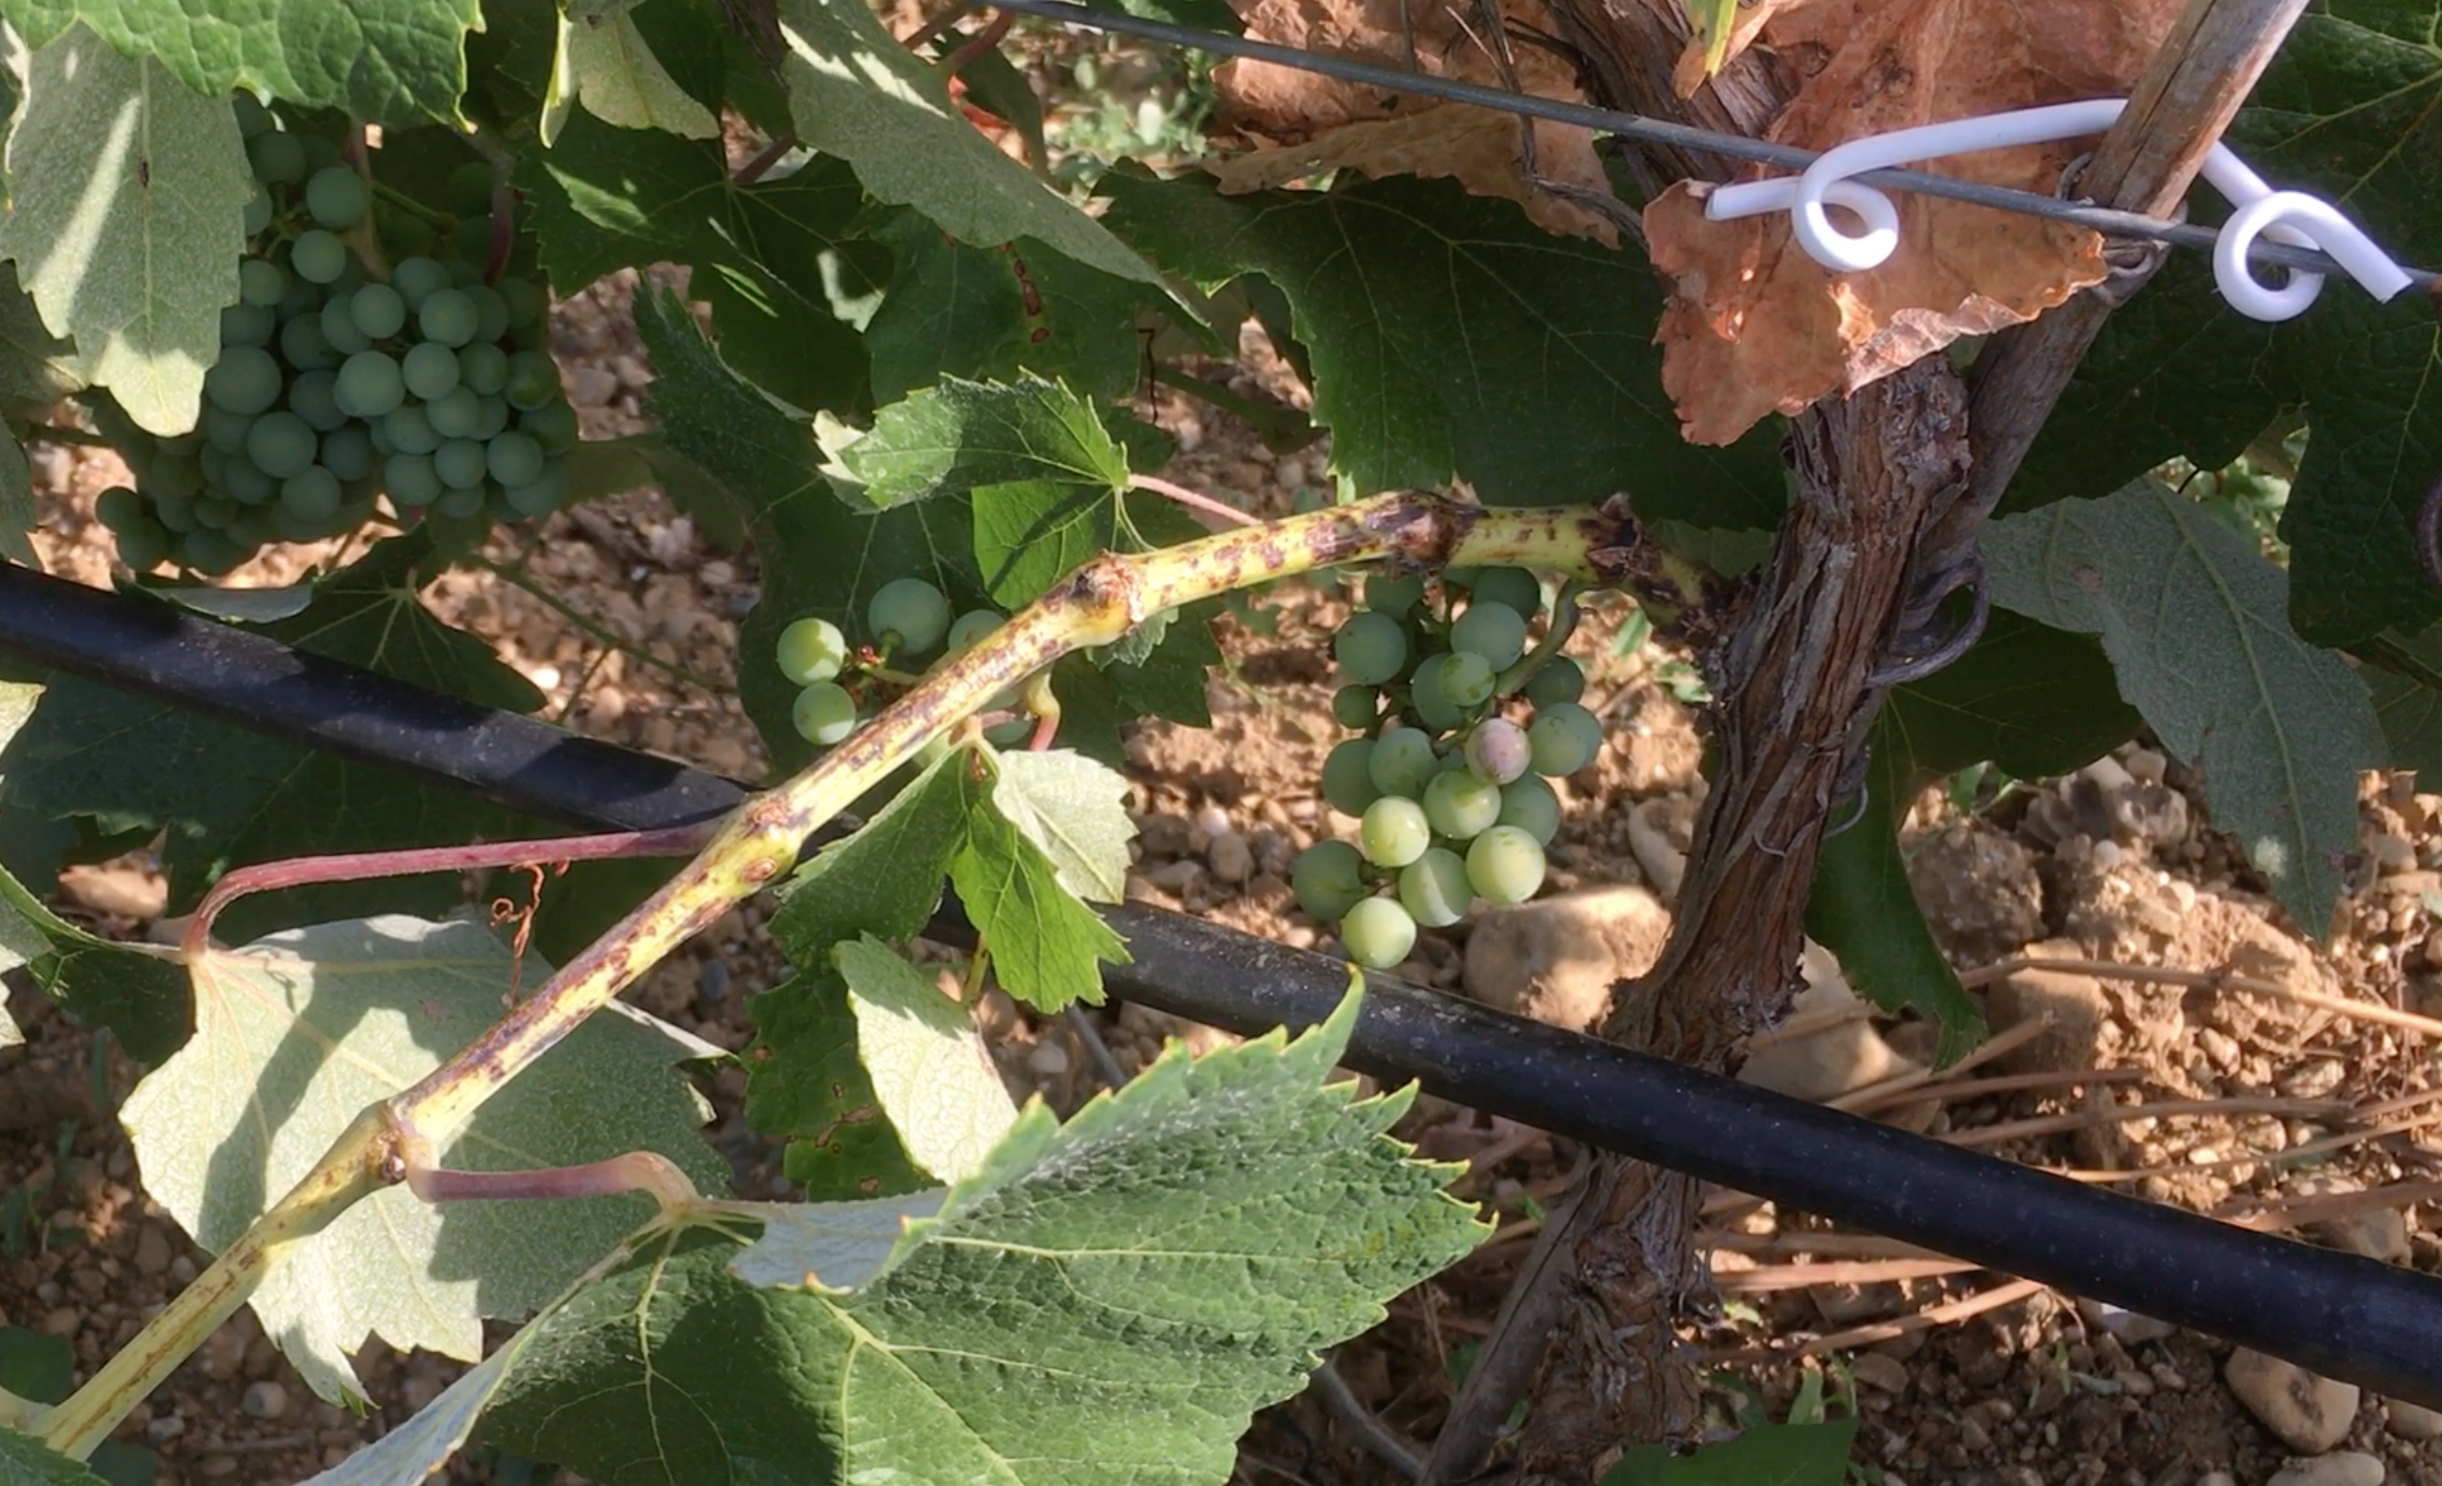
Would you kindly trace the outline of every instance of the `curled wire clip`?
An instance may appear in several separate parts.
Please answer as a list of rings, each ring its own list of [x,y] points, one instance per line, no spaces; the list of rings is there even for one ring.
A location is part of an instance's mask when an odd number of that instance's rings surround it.
[[[2103,99],[2046,106],[1905,129],[1849,142],[1825,152],[1800,175],[1717,187],[1706,200],[1707,216],[1717,222],[1787,210],[1796,239],[1812,258],[1834,272],[1866,270],[1884,263],[1898,245],[1898,213],[1888,194],[1849,177],[1905,163],[1996,148],[2075,138],[2106,131],[2125,108],[2125,100]],[[2265,287],[2249,270],[2248,253],[2257,238],[2320,249],[2339,262],[2376,301],[2387,301],[2414,282],[2408,273],[2329,203],[2304,192],[2274,189],[2218,141],[2208,154],[2202,173],[2237,208],[2215,242],[2214,271],[2221,294],[2239,312],[2260,321],[2285,320],[2303,312],[2321,292],[2323,275],[2293,269],[2281,288]],[[1861,235],[1835,227],[1826,209],[1834,204],[1854,213],[1867,227]]]

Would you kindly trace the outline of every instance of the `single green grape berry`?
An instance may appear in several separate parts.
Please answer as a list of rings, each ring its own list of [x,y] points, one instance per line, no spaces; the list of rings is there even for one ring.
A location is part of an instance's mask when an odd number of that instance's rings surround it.
[[[1395,679],[1406,669],[1408,657],[1407,632],[1397,619],[1371,611],[1354,614],[1333,638],[1333,654],[1346,684],[1376,687]]]
[[[434,452],[433,459],[436,472],[447,486],[454,488],[480,488],[486,477],[487,467],[484,445],[470,439],[453,439],[445,442]]]
[[[487,396],[502,392],[508,376],[508,354],[497,345],[477,343],[461,348],[458,353],[460,383],[479,396]]]
[[[419,310],[426,299],[436,292],[450,287],[451,281],[448,268],[430,257],[416,256],[402,259],[394,265],[390,282],[411,312]]]
[[[1462,721],[1460,710],[1451,704],[1442,688],[1441,678],[1452,657],[1445,653],[1428,656],[1416,666],[1409,679],[1409,710],[1417,721],[1436,732],[1446,731]]]
[[[1438,834],[1455,841],[1470,840],[1497,823],[1501,802],[1499,787],[1462,768],[1437,774],[1424,789],[1422,803],[1429,823]]]
[[[368,205],[368,194],[363,181],[355,171],[344,165],[331,165],[316,171],[306,182],[305,197],[308,212],[319,226],[338,233],[353,228],[362,220]]]
[[[793,706],[791,719],[796,730],[806,741],[821,747],[833,746],[847,738],[854,731],[857,720],[855,699],[844,689],[829,681],[819,681],[803,687]]]
[[[140,517],[125,527],[114,531],[118,559],[132,572],[140,574],[149,572],[170,556],[176,543],[172,533],[161,523],[148,517]]]
[[[239,272],[240,300],[246,304],[259,307],[276,308],[286,293],[287,277],[278,267],[262,259],[248,258],[241,262]]]
[[[284,480],[312,466],[320,442],[314,430],[303,418],[292,412],[269,412],[257,420],[249,431],[245,456],[273,480]]]
[[[346,247],[333,233],[320,228],[312,228],[300,234],[291,245],[290,266],[297,277],[313,284],[328,285],[337,281],[345,270],[349,257]]]
[[[220,317],[220,340],[223,347],[239,345],[266,346],[273,340],[277,332],[276,313],[269,308],[241,302],[224,308]]]
[[[1452,707],[1463,713],[1482,707],[1493,695],[1497,678],[1493,664],[1483,656],[1470,650],[1452,652],[1438,673],[1437,684],[1441,695]]]
[[[512,430],[499,433],[486,447],[487,467],[492,478],[507,486],[528,484],[539,478],[544,467],[545,455],[533,436]]]
[[[878,588],[869,600],[866,614],[868,629],[877,639],[896,634],[902,654],[926,655],[943,641],[951,617],[948,602],[941,590],[923,579],[907,577],[892,580]]]
[[[1385,573],[1372,576],[1366,580],[1363,591],[1365,606],[1371,611],[1397,619],[1405,619],[1424,599],[1424,584],[1422,578],[1410,575]]]
[[[417,324],[423,339],[454,350],[474,340],[480,316],[474,303],[462,289],[450,288],[431,293],[417,310]]]
[[[1322,840],[1299,854],[1292,868],[1292,889],[1299,907],[1311,917],[1325,923],[1336,922],[1367,895],[1361,855],[1353,845],[1340,840]]]
[[[291,367],[301,372],[334,370],[342,359],[323,331],[321,314],[316,311],[307,311],[286,321],[280,328],[278,338],[281,354]]]
[[[266,185],[296,184],[305,178],[307,160],[303,142],[298,136],[266,129],[246,140],[246,151],[256,179]]]
[[[1545,856],[1542,844],[1522,828],[1495,825],[1475,838],[1466,855],[1467,875],[1476,893],[1489,901],[1506,904],[1526,901],[1540,888],[1545,874]]]
[[[229,413],[251,417],[272,407],[279,397],[284,379],[278,363],[268,352],[255,345],[225,345],[219,360],[204,374],[204,395],[213,406]]]
[[[1483,657],[1497,671],[1515,663],[1524,653],[1527,631],[1526,621],[1516,609],[1498,602],[1480,600],[1472,603],[1451,627],[1449,638],[1453,651],[1471,651]]]
[[[1419,925],[1431,928],[1447,927],[1463,919],[1472,905],[1473,891],[1463,858],[1443,847],[1433,847],[1400,871],[1397,890],[1400,903]]]
[[[961,654],[1003,626],[1005,622],[1002,616],[992,610],[973,610],[960,615],[950,626],[945,641],[945,650],[952,655]]]
[[[1386,897],[1372,897],[1355,904],[1342,919],[1339,936],[1353,961],[1367,968],[1386,970],[1401,964],[1413,949],[1416,933],[1416,922],[1398,902]]]
[[[1400,868],[1420,857],[1430,844],[1432,831],[1422,805],[1412,799],[1386,795],[1367,807],[1360,820],[1358,846],[1366,859],[1379,867]]]
[[[338,478],[324,467],[313,465],[282,481],[279,497],[280,507],[300,522],[316,524],[328,521],[340,508],[342,495]]]
[[[1585,673],[1577,662],[1565,656],[1552,656],[1542,663],[1521,689],[1521,695],[1538,706],[1580,701],[1586,685]]]
[[[1337,689],[1332,700],[1332,710],[1335,721],[1342,727],[1354,730],[1364,730],[1372,727],[1379,714],[1379,691],[1372,686],[1350,685]]]
[[[1540,581],[1530,572],[1518,567],[1492,566],[1476,570],[1469,586],[1472,603],[1502,603],[1523,616],[1534,615],[1542,606],[1543,597]]]
[[[1600,721],[1580,704],[1562,702],[1540,708],[1527,731],[1534,772],[1558,778],[1575,773],[1595,760],[1604,737]]]
[[[136,491],[124,486],[114,486],[105,490],[97,497],[95,509],[97,518],[104,526],[115,532],[121,531],[145,516],[145,503]]]
[[[1374,782],[1370,769],[1370,758],[1376,745],[1371,739],[1355,738],[1338,743],[1327,755],[1320,777],[1320,790],[1327,803],[1344,815],[1358,818],[1383,792]]]
[[[849,657],[849,648],[843,632],[831,621],[818,617],[808,617],[793,622],[782,631],[775,644],[776,659],[782,672],[792,683],[802,686],[831,680],[839,674]]]
[[[1384,732],[1376,741],[1369,759],[1369,768],[1374,785],[1382,794],[1414,797],[1420,794],[1438,771],[1439,763],[1430,734],[1413,727],[1397,727]]]
[[[393,452],[413,454],[431,454],[445,441],[443,436],[433,425],[426,407],[413,404],[403,404],[383,417],[378,426]]]
[[[342,483],[366,479],[378,468],[379,459],[367,428],[362,424],[351,422],[323,434],[319,451],[319,463]]]
[[[429,506],[441,498],[444,489],[429,454],[393,453],[384,461],[382,473],[384,486],[395,504],[403,509]]]

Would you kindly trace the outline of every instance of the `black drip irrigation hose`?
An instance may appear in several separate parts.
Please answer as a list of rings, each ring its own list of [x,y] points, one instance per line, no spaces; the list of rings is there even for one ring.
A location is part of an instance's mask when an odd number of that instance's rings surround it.
[[[2086,1186],[1374,975],[1345,1062],[1550,1132],[2257,1349],[2395,1398],[2442,1408],[2442,1281],[2368,1259],[2316,1248]],[[0,651],[206,713],[285,740],[388,766],[577,826],[635,830],[702,820],[744,797],[736,783],[582,739],[532,720],[491,713],[154,603],[94,592],[0,563]],[[1312,1026],[1335,1008],[1347,985],[1346,965],[1177,914],[1129,904],[1105,910],[1134,959],[1104,970],[1113,995],[1239,1033]],[[935,926],[946,937],[964,937],[954,907]]]

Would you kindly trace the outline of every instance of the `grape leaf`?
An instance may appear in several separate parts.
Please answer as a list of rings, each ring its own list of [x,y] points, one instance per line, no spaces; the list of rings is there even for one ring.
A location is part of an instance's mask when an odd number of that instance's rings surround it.
[[[849,1005],[847,988],[827,960],[747,1002],[758,1033],[744,1060],[748,1073],[744,1113],[751,1128],[789,1141],[783,1152],[783,1172],[815,1203],[908,1193],[928,1184],[929,1178],[914,1165],[884,1112],[859,1052],[856,1018]]]
[[[339,108],[358,118],[395,125],[433,118],[454,122],[466,75],[461,52],[469,29],[483,26],[479,0],[378,0],[349,6],[325,0],[270,0],[254,6],[190,6],[162,0],[5,0],[0,11],[35,48],[45,47],[72,24],[81,20],[121,53],[148,58],[195,92],[217,99],[239,87],[305,106]]]
[[[20,283],[16,265],[0,258],[0,411],[13,419],[38,420],[56,403],[90,384],[87,368],[72,344],[53,335],[43,322],[38,308]]]
[[[2429,303],[2410,293],[2378,306],[2348,282],[2334,282],[2302,317],[2271,327],[2245,320],[2219,301],[2202,261],[2174,261],[2133,305],[2110,318],[2010,495],[2017,508],[2066,496],[2101,496],[2175,454],[2205,468],[2223,467],[2285,407],[2305,405],[2312,431],[2281,529],[2291,545],[2291,614],[2300,634],[2324,644],[2348,644],[2388,628],[2414,633],[2442,615],[2442,599],[2420,573],[2413,534],[2419,500],[2442,464],[2442,402],[2431,391],[2442,371],[2442,330]],[[2442,259],[2442,199],[2431,187],[2442,166],[2442,61],[2431,44],[2442,10],[2435,0],[2336,0],[2301,18],[2226,138],[2269,181],[2335,201],[2399,262],[2426,265]]]
[[[560,49],[552,85],[554,94],[571,93],[595,118],[627,130],[657,130],[692,139],[717,139],[721,130],[713,114],[675,81],[638,28],[632,14],[562,14],[559,33]],[[556,128],[543,142],[555,144]]]
[[[1191,1062],[1175,1047],[1122,1092],[1097,1099],[1064,1126],[1031,1106],[980,1173],[951,1189],[937,1218],[915,1220],[873,1261],[899,1211],[862,1209],[833,1229],[839,1261],[879,1271],[850,1292],[749,1284],[736,1270],[800,1283],[810,1267],[794,1232],[763,1254],[703,1230],[671,1240],[539,1324],[535,1352],[512,1376],[486,1426],[489,1438],[620,1486],[724,1480],[998,1482],[1072,1486],[1211,1482],[1225,1478],[1252,1410],[1296,1392],[1321,1349],[1381,1319],[1385,1299],[1464,1254],[1486,1229],[1441,1189],[1453,1169],[1414,1162],[1385,1133],[1410,1096],[1358,1100],[1352,1084],[1324,1085],[1355,1021],[1354,996],[1323,1026],[1287,1045],[1278,1034]]]
[[[221,1251],[318,1160],[363,1107],[404,1090],[484,1031],[500,1014],[513,956],[482,926],[387,916],[286,931],[237,950],[208,952],[194,960],[197,1035],[138,1085],[122,1112],[152,1194],[205,1247]],[[632,1228],[650,1200],[638,1194],[568,1201],[425,1204],[399,1186],[357,1203],[271,1269],[251,1301],[270,1335],[320,1396],[336,1401],[357,1391],[346,1355],[376,1333],[398,1349],[420,1346],[471,1362],[482,1356],[482,1319],[521,1317],[549,1299]],[[596,1015],[482,1106],[463,1132],[433,1132],[446,1167],[512,1171],[584,1162],[647,1146],[671,1157],[703,1187],[725,1189],[727,1169],[695,1133],[710,1110],[670,1066],[705,1046],[639,1015]],[[549,967],[527,954],[518,983],[530,989],[548,979]]]
[[[2300,929],[2321,936],[2357,840],[2356,775],[2382,761],[2384,746],[2366,685],[2341,658],[2299,640],[2286,618],[2289,578],[2243,538],[2160,484],[2144,480],[2100,501],[2057,503],[1992,524],[1984,538],[1994,602],[2055,627],[2099,633],[2120,687],[2174,755],[2201,770],[2216,822],[2235,836]]]
[[[1163,182],[1114,171],[1097,188],[1114,203],[1106,220],[1152,259],[1210,289],[1252,270],[1288,295],[1297,338],[1311,353],[1314,418],[1333,430],[1333,466],[1363,491],[1469,480],[1487,504],[1518,505],[1598,500],[1625,488],[1644,516],[1681,518],[1705,526],[1773,526],[1785,501],[1782,468],[1765,431],[1722,449],[1684,445],[1652,344],[1662,298],[1642,256],[1544,232],[1510,202],[1471,197],[1453,182],[1393,178],[1331,190],[1227,195],[1192,177]]]
[[[1850,1476],[1849,1457],[1858,1426],[1854,1418],[1807,1424],[1762,1422],[1725,1441],[1703,1445],[1691,1455],[1680,1456],[1661,1445],[1633,1445],[1602,1479],[1599,1486],[1841,1486]]]
[[[480,1415],[530,1344],[528,1331],[520,1329],[481,1362],[462,1374],[423,1408],[335,1466],[308,1479],[303,1486],[408,1486],[432,1478],[472,1433]]]
[[[0,1486],[107,1486],[83,1464],[57,1453],[33,1437],[10,1429],[0,1428]]]
[[[955,751],[926,768],[852,834],[825,847],[779,887],[770,930],[797,965],[826,965],[831,946],[869,932],[891,940],[916,935],[936,911],[951,860],[962,847],[972,798],[962,779],[967,754]]]
[[[1027,375],[1013,383],[979,383],[952,378],[879,410],[872,430],[846,447],[842,462],[860,484],[846,493],[874,511],[986,485],[1033,480],[1101,489],[1111,506],[1130,479],[1126,458],[1090,404],[1062,384]]]
[[[848,1202],[765,1203],[750,1208],[764,1226],[755,1242],[731,1260],[729,1272],[750,1285],[847,1291],[861,1288],[886,1270],[910,1222],[937,1216],[948,1193],[936,1186],[892,1197]]]
[[[2368,658],[2379,661],[2363,668],[2389,750],[2386,761],[2390,767],[2417,770],[2422,785],[2430,790],[2442,777],[2442,626],[2403,641],[2392,641],[2383,648],[2388,653]]]
[[[2018,779],[2049,778],[2079,769],[2135,734],[2143,719],[2120,696],[2110,661],[2093,635],[2051,628],[2006,609],[1991,612],[1983,637],[1965,656],[1932,676],[1895,689],[1885,707],[1886,734],[1875,743],[1877,759],[1888,754],[1908,761],[1898,786],[1909,797],[1930,780],[1990,761]]]
[[[645,403],[671,448],[725,488],[741,512],[762,562],[762,598],[741,625],[739,698],[782,768],[799,767],[812,753],[790,720],[796,691],[771,660],[773,644],[784,626],[808,614],[830,618],[853,637],[862,633],[865,604],[875,589],[897,576],[921,576],[944,590],[957,608],[981,606],[985,596],[968,558],[970,517],[963,499],[922,502],[877,515],[860,514],[841,503],[823,473],[825,458],[806,419],[741,382],[714,352],[676,296],[660,290],[638,301],[637,325],[657,373]]]
[[[998,777],[992,792],[993,805],[1053,861],[1061,886],[1083,900],[1116,903],[1123,899],[1134,823],[1127,807],[1133,792],[1126,779],[1113,770],[1070,750],[1008,752],[997,756]]]
[[[12,209],[0,220],[0,255],[14,261],[49,330],[74,342],[94,382],[108,386],[134,422],[157,435],[177,434],[194,426],[205,371],[218,358],[220,307],[236,301],[245,204],[254,187],[234,115],[225,99],[201,96],[151,60],[125,57],[90,31],[78,29],[21,57],[20,99],[5,151]]]
[[[896,41],[861,0],[781,0],[780,24],[789,52],[782,66],[799,137],[809,148],[848,160],[869,193],[884,202],[914,207],[962,242],[988,247],[1030,237],[1079,262],[1123,278],[1159,285],[1156,271],[1097,222],[995,147],[957,111],[940,76]]]
[[[1014,996],[1044,1011],[1058,1011],[1079,998],[1097,1005],[1103,1000],[1099,962],[1127,962],[1124,941],[1061,884],[1053,863],[996,810],[988,807],[970,810],[966,847],[951,861],[951,881],[993,955],[993,968],[1002,986]]]
[[[1017,1118],[1017,1110],[965,1008],[879,940],[869,935],[834,948],[834,964],[849,988],[860,1055],[883,1110],[909,1156],[936,1179],[955,1183],[975,1173]]]

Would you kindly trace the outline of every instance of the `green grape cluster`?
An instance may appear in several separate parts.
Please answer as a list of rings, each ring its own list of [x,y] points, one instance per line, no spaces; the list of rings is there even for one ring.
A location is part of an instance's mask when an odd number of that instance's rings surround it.
[[[861,716],[857,694],[838,680],[844,672],[866,668],[882,681],[905,677],[901,665],[942,652],[945,657],[963,652],[1006,622],[1000,614],[985,609],[952,618],[949,599],[936,585],[908,576],[885,583],[870,596],[865,613],[868,647],[861,653],[836,623],[816,615],[798,619],[783,629],[775,644],[775,661],[786,679],[801,688],[793,708],[793,726],[806,741],[827,749],[852,734]]]
[[[1394,967],[1411,953],[1418,927],[1446,927],[1463,919],[1479,900],[1510,904],[1531,898],[1545,880],[1545,848],[1559,830],[1560,802],[1545,778],[1571,775],[1594,761],[1604,739],[1599,722],[1580,702],[1586,678],[1574,660],[1531,647],[1531,629],[1544,608],[1542,585],[1532,573],[1512,567],[1446,573],[1443,604],[1434,605],[1419,577],[1385,575],[1367,581],[1364,607],[1335,634],[1332,647],[1342,683],[1331,704],[1336,722],[1361,734],[1334,746],[1323,767],[1320,790],[1334,809],[1359,821],[1355,841],[1322,840],[1299,855],[1291,883],[1299,905],[1317,920],[1336,924],[1350,958],[1373,969]]]
[[[288,129],[244,95],[236,102],[257,189],[246,210],[250,251],[239,267],[240,299],[222,312],[220,357],[206,376],[199,426],[177,437],[154,438],[106,406],[96,414],[136,475],[135,485],[105,492],[98,509],[128,567],[142,573],[166,560],[207,575],[226,573],[268,543],[335,537],[363,525],[386,495],[394,519],[490,517],[503,522],[544,517],[562,503],[578,427],[548,353],[547,294],[525,278],[484,282],[493,244],[491,166],[471,161],[449,184],[456,224],[444,239],[431,220],[448,214],[380,205],[334,139]]]

